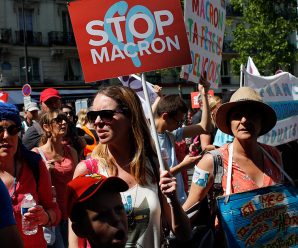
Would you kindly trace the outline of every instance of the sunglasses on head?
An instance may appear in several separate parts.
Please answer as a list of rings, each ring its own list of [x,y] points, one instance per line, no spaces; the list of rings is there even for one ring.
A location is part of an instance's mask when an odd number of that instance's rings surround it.
[[[64,114],[59,114],[57,117],[52,119],[51,122],[52,123],[56,123],[60,124],[64,121],[63,120],[66,122],[68,122],[68,119],[66,115]]]
[[[16,135],[21,129],[21,128],[15,125],[10,125],[12,126],[6,127],[0,126],[0,135],[3,135],[4,131],[6,130],[9,135],[12,136]]]
[[[98,116],[100,117],[101,121],[106,122],[111,122],[113,119],[113,115],[114,117],[115,113],[123,113],[123,111],[119,110],[101,110],[99,111],[89,111],[87,114],[88,121],[94,123]]]

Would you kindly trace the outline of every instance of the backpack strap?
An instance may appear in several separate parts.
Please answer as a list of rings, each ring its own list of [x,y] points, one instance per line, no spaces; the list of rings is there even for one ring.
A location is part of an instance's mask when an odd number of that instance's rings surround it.
[[[214,179],[214,188],[220,190],[218,189],[222,189],[222,179],[224,172],[223,161],[221,152],[217,149],[213,150],[206,152],[210,154],[213,156]]]

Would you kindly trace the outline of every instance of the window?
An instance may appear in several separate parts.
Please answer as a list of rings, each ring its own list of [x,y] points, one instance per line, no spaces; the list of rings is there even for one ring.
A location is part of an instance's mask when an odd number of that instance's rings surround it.
[[[83,80],[81,65],[79,59],[75,58],[70,58],[65,61],[64,79],[64,81],[76,81]]]
[[[19,27],[20,33],[19,31],[20,38],[19,36],[20,41],[23,41],[24,34],[23,33],[25,29],[26,31],[26,33],[27,43],[31,44],[32,43],[34,39],[33,28],[33,16],[34,10],[32,9],[24,9],[24,18],[23,15],[22,8],[19,8],[19,13],[18,17],[19,21]]]
[[[221,66],[221,76],[229,76],[228,69],[228,61],[227,60],[223,60]]]
[[[29,57],[27,58],[28,72],[28,78],[29,82],[36,81],[40,81],[40,76],[39,63],[39,59],[37,58]],[[20,80],[21,82],[25,82],[26,81],[25,70],[25,60],[23,56],[21,59],[20,57]]]

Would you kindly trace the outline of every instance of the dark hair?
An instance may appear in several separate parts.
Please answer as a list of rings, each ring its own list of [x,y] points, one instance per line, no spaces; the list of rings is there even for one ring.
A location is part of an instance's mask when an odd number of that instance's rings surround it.
[[[163,113],[169,113],[167,114],[171,117],[176,116],[179,112],[183,113],[187,113],[188,109],[187,105],[179,95],[169,95],[161,98],[157,105],[155,113],[159,118]]]

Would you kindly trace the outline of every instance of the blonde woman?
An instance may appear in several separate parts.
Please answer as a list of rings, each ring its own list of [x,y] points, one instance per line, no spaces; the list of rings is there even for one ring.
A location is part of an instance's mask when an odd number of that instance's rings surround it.
[[[97,172],[106,176],[117,176],[121,178],[129,185],[129,189],[125,192],[121,193],[122,200],[127,214],[129,229],[127,247],[142,247],[147,248],[160,247],[161,235],[161,214],[165,217],[167,224],[179,239],[189,239],[191,230],[189,221],[181,207],[176,195],[176,182],[175,177],[171,176],[168,172],[161,173],[160,184],[160,188],[163,195],[158,196],[158,191],[159,171],[155,152],[147,122],[144,115],[139,98],[130,88],[118,86],[110,86],[99,91],[93,102],[93,110],[88,113],[89,120],[93,121],[100,141],[99,145],[94,150],[90,159],[79,163],[75,171],[74,177],[87,172],[92,173]],[[70,247],[78,247],[78,239],[70,232]],[[171,204],[167,203],[165,196],[171,198]]]

